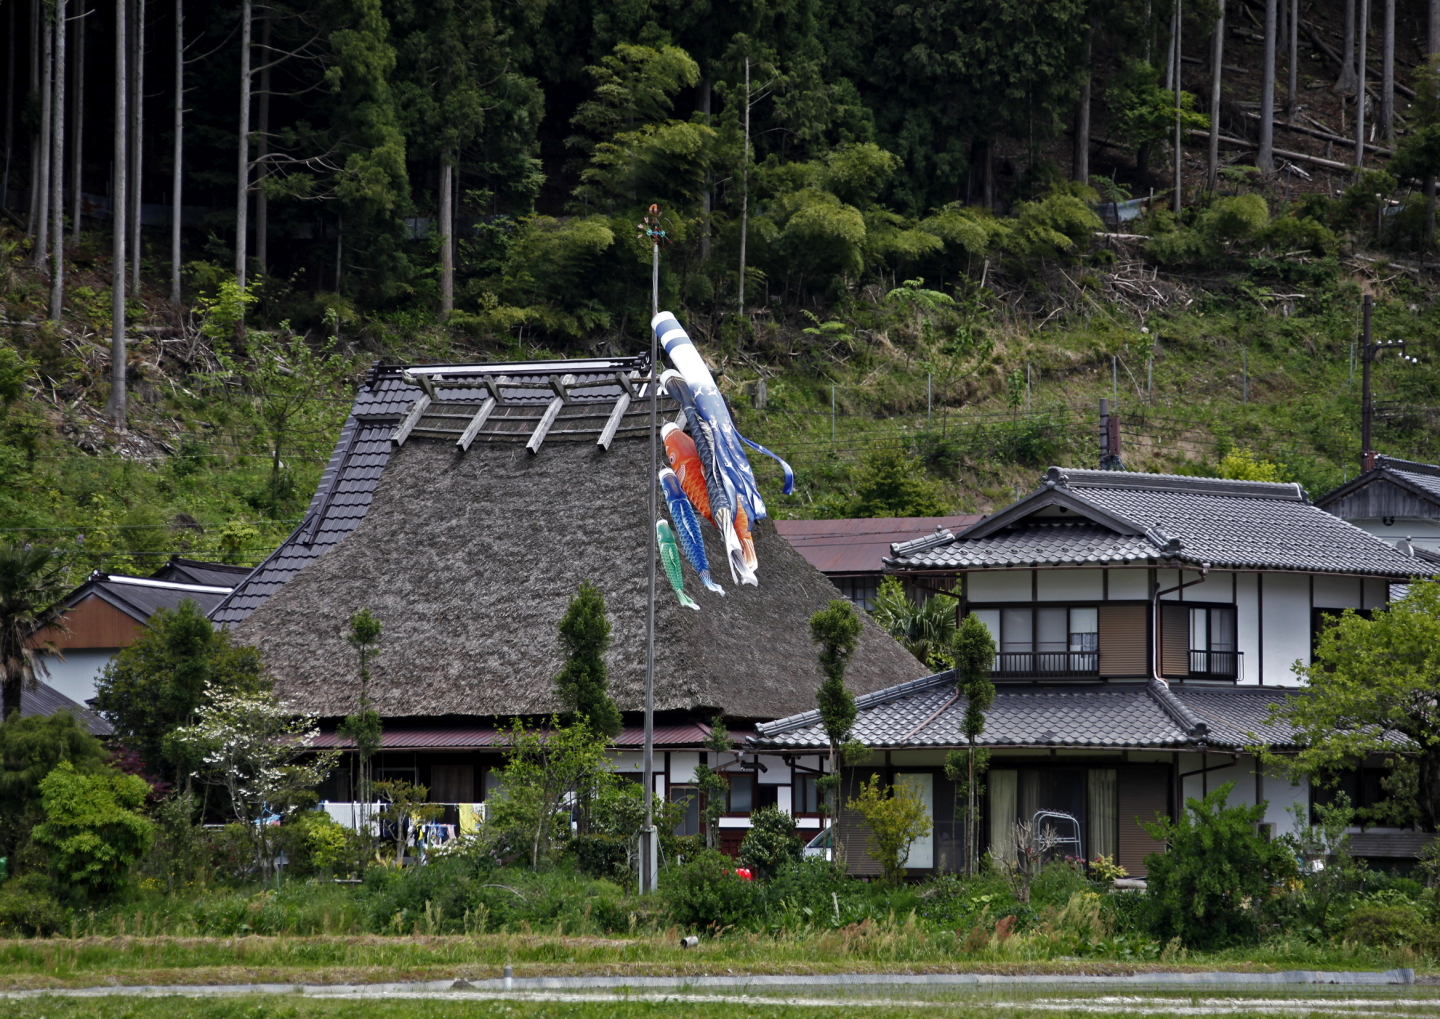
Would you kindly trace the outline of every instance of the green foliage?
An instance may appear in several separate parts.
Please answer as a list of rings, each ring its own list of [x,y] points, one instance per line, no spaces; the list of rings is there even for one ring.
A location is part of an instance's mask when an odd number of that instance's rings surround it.
[[[166,748],[165,739],[177,726],[193,724],[208,687],[228,691],[254,691],[263,686],[263,668],[256,648],[236,645],[228,629],[214,627],[194,600],[186,598],[173,610],[162,607],[154,614],[131,645],[121,649],[106,666],[97,683],[95,707],[114,726],[116,738],[138,753],[150,770],[168,781],[187,782],[195,761],[179,756],[180,746]]]
[[[985,726],[985,714],[993,705],[997,693],[990,674],[997,651],[995,640],[983,622],[973,614],[967,614],[953,636],[953,651],[958,689],[966,698],[966,709],[961,724],[961,734],[966,740],[963,773],[959,762],[947,754],[946,773],[957,784],[956,797],[966,799],[967,870],[973,874],[979,861],[980,780],[989,767],[989,751],[976,746]]]
[[[1406,597],[1366,618],[1348,609],[1320,632],[1310,666],[1296,664],[1296,673],[1310,689],[1309,696],[1287,698],[1272,710],[1272,716],[1294,725],[1303,750],[1294,756],[1270,754],[1266,757],[1297,773],[1311,775],[1346,768],[1374,753],[1411,765],[1418,780],[1404,789],[1392,789],[1391,795],[1402,794],[1427,829],[1440,822],[1440,728],[1427,704],[1440,693],[1434,661],[1435,648],[1440,645],[1440,582],[1430,579],[1413,582]]]
[[[1221,458],[1216,474],[1219,477],[1228,479],[1267,482],[1281,482],[1285,480],[1282,468],[1276,463],[1262,459],[1251,449],[1244,447],[1237,447]]]
[[[719,849],[718,818],[725,812],[728,781],[725,775],[713,769],[702,761],[695,768],[695,785],[701,800],[699,811],[706,848]],[[735,753],[731,737],[722,717],[717,715],[711,721],[709,734],[705,742],[705,748],[719,767],[722,761],[722,755]]]
[[[1141,60],[1125,58],[1107,93],[1112,128],[1117,136],[1137,149],[1171,141],[1178,115],[1174,90],[1165,89],[1159,84],[1159,70]],[[1182,91],[1180,95],[1179,118],[1182,130],[1209,128],[1209,117],[1195,111],[1195,95]]]
[[[1346,918],[1344,934],[1345,939],[1358,944],[1394,947],[1413,945],[1424,939],[1434,940],[1433,928],[1416,907],[1403,905],[1385,906],[1376,905],[1358,907]]]
[[[862,623],[849,600],[832,599],[828,607],[815,613],[810,620],[810,639],[820,647],[819,660],[824,679],[817,695],[822,722],[833,750],[849,739],[858,713],[854,696],[844,685],[845,671],[858,646]]]
[[[585,581],[571,601],[559,624],[560,642],[567,656],[566,663],[555,679],[557,697],[568,710],[566,721],[580,720],[598,735],[614,738],[622,729],[622,717],[608,689],[608,671],[603,657],[611,642],[611,625],[606,615],[603,594]]]
[[[1054,193],[1039,201],[1023,202],[1017,206],[1015,219],[1001,239],[1001,246],[1012,268],[1023,274],[1034,274],[1046,263],[1073,258],[1087,249],[1094,233],[1104,228],[1102,222],[1087,202],[1072,194]]]
[[[32,838],[47,851],[59,885],[78,897],[112,894],[128,881],[130,867],[149,849],[153,836],[153,824],[141,814],[150,787],[143,779],[108,769],[89,773],[78,772],[69,761],[62,761],[39,783],[45,820],[34,828]]]
[[[660,877],[660,893],[667,913],[672,922],[686,929],[719,932],[727,928],[749,924],[755,917],[762,895],[759,883],[739,877],[734,870],[734,862],[717,852],[707,851],[678,867],[663,870]]]
[[[443,811],[443,807],[430,803],[428,787],[403,780],[388,780],[375,783],[375,793],[382,804],[377,816],[383,830],[389,830],[393,847],[393,862],[396,867],[403,865],[406,844],[416,826],[433,822]]]
[[[798,862],[802,857],[804,841],[796,828],[792,817],[770,804],[751,813],[751,825],[740,845],[739,859],[742,864],[753,871],[757,877],[769,877],[775,875],[787,864]]]
[[[953,598],[934,595],[922,604],[915,603],[907,596],[899,579],[894,576],[883,578],[870,613],[878,625],[927,666],[937,671],[949,667],[956,628],[955,622],[956,604]]]
[[[569,835],[568,815],[562,814],[562,805],[573,798],[588,799],[607,783],[618,781],[608,766],[606,735],[594,732],[583,719],[564,726],[554,717],[545,730],[529,730],[519,718],[512,723],[502,776],[503,792],[496,816],[486,826],[495,828],[494,835],[503,839],[507,830],[515,834],[505,842],[510,852],[524,852],[534,870],[552,862],[560,843]]]
[[[41,781],[61,763],[67,763],[79,774],[97,774],[105,769],[107,754],[101,744],[68,712],[62,711],[49,716],[12,717],[0,725],[0,855],[15,861],[18,851],[28,839],[32,829],[42,818]]]
[[[865,820],[873,846],[866,853],[880,864],[884,881],[891,885],[899,884],[905,873],[903,864],[914,842],[931,831],[931,819],[917,792],[902,782],[881,789],[878,774],[872,774],[867,783],[862,784],[857,795],[851,798],[850,804]]]
[[[65,909],[53,896],[49,879],[43,873],[29,873],[0,883],[0,938],[25,937],[45,937],[57,934],[64,928],[67,917]]]
[[[68,589],[62,558],[52,549],[9,544],[0,547],[0,691],[0,722],[20,710],[22,690],[35,685],[47,670],[40,652],[52,641],[52,635],[64,629],[62,615],[65,608],[63,601]],[[34,637],[43,642],[39,648],[32,646]]]
[[[1141,822],[1151,837],[1165,844],[1165,852],[1148,855],[1145,860],[1154,933],[1162,940],[1178,938],[1189,947],[1207,949],[1253,940],[1258,932],[1259,906],[1272,887],[1293,875],[1296,865],[1284,845],[1264,839],[1256,828],[1264,816],[1265,804],[1227,807],[1227,799],[1234,786],[1233,782],[1218,787],[1201,800],[1190,798],[1177,821],[1166,818]]]
[[[25,392],[25,384],[34,371],[35,365],[19,352],[7,347],[0,347],[0,410],[8,410]]]
[[[216,345],[216,349],[223,350],[231,340],[243,334],[243,324],[250,308],[259,301],[258,287],[250,287],[242,290],[237,280],[227,276],[216,279],[214,296],[197,295],[194,306],[201,318],[201,332]],[[187,266],[192,278],[199,279],[215,276],[215,267],[193,264]]]
[[[924,464],[920,457],[902,448],[881,446],[867,451],[853,472],[855,493],[850,502],[848,515],[862,517],[902,517],[943,515],[948,508],[943,498],[942,486],[926,476]]]

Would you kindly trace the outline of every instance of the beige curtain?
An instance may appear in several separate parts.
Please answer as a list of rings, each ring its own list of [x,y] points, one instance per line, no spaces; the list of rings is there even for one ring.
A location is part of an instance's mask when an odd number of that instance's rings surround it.
[[[1018,791],[1017,772],[1013,770],[993,770],[988,773],[986,782],[989,794],[990,822],[989,851],[998,858],[1007,862],[1015,863],[1016,855],[1013,834],[1013,826],[1017,818],[1018,802]]]
[[[1084,847],[1086,856],[1091,859],[1104,855],[1114,859],[1118,849],[1118,814],[1117,771],[1113,769],[1089,769],[1088,774],[1087,809],[1088,819],[1088,844]]]

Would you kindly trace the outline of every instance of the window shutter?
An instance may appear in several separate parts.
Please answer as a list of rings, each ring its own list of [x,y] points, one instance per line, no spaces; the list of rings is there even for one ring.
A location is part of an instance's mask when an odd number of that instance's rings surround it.
[[[846,873],[852,875],[878,875],[882,873],[879,862],[867,853],[875,849],[870,828],[858,811],[851,809],[848,805],[841,808],[836,824],[837,844],[843,850]]]
[[[1189,674],[1189,644],[1190,632],[1188,607],[1181,603],[1166,603],[1160,605],[1160,637],[1161,675],[1168,677],[1183,678]]]
[[[1149,676],[1149,645],[1147,619],[1148,604],[1106,605],[1099,608],[1099,671],[1102,676]]]
[[[1123,767],[1118,770],[1117,794],[1119,822],[1118,861],[1133,877],[1146,877],[1145,855],[1163,850],[1163,843],[1153,840],[1141,826],[1141,822],[1154,822],[1156,814],[1169,815],[1169,769],[1163,767]]]

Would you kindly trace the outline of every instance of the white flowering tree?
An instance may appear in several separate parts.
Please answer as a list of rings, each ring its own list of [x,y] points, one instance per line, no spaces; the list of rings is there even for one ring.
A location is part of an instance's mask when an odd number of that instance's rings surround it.
[[[273,874],[275,849],[270,825],[302,808],[308,792],[320,783],[337,762],[339,751],[316,752],[312,747],[319,730],[314,716],[296,712],[269,691],[230,691],[208,686],[196,724],[175,730],[169,738],[189,750],[187,758],[201,763],[195,775],[201,781],[226,789],[235,819],[248,834],[263,878]]]

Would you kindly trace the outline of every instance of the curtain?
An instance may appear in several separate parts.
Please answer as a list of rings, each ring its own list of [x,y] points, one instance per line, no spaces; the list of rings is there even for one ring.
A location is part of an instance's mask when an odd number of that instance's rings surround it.
[[[1113,769],[1089,769],[1088,776],[1087,812],[1088,816],[1088,843],[1085,848],[1087,857],[1091,859],[1104,855],[1114,859],[1118,849],[1118,812],[1117,771]]]
[[[998,858],[1013,863],[1017,857],[1013,836],[1013,826],[1017,816],[1017,772],[1013,770],[993,770],[988,773],[990,828],[989,851]]]

